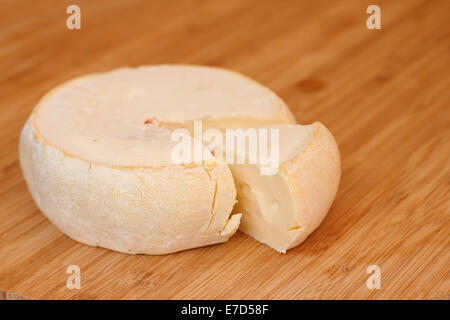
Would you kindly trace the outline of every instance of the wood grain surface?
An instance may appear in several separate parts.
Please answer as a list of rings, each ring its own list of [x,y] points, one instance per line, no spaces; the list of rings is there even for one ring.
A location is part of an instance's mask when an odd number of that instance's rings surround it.
[[[268,1],[264,0],[234,1],[117,1],[56,1],[0,0],[0,265],[0,298],[85,299],[164,299],[168,298],[281,299],[450,299],[450,21],[450,0],[369,1]],[[18,139],[21,128],[32,109],[44,93],[61,82],[86,73],[109,70],[121,66],[134,66],[160,63],[187,63],[219,66],[239,71],[269,87],[282,97],[292,109],[299,123],[323,122],[338,140],[342,158],[342,179],[337,197],[325,221],[304,243],[282,255],[239,232],[226,243],[163,256],[128,255],[82,245],[62,234],[39,212],[26,187],[18,161]],[[81,30],[67,30],[66,25],[66,7],[73,2],[81,7]],[[382,30],[368,30],[366,8],[371,3],[381,7]],[[381,290],[369,290],[366,285],[369,265],[378,265],[381,270]],[[78,265],[81,270],[81,290],[66,288],[68,265]]]

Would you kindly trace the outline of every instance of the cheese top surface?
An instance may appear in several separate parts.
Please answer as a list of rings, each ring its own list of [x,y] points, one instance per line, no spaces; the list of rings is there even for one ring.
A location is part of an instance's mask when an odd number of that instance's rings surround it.
[[[279,164],[281,164],[292,159],[304,150],[304,149],[314,138],[315,131],[316,129],[314,124],[308,125],[279,124],[281,125],[272,125],[259,127],[256,129],[261,130],[267,129],[268,135],[272,135],[272,130],[278,130],[278,142],[276,146],[271,142],[273,142],[271,138],[267,138],[267,149],[269,154],[276,152],[279,158]],[[258,166],[264,166],[258,163]],[[248,150],[244,150],[244,152],[248,152]]]
[[[170,140],[171,130],[197,119],[213,123],[227,122],[232,123],[235,118],[246,126],[261,125],[288,122],[287,109],[282,101],[270,90],[239,74],[217,68],[182,65],[161,65],[135,68],[123,68],[109,72],[90,75],[69,81],[48,93],[40,102],[34,112],[34,125],[40,137],[47,143],[70,155],[97,163],[114,166],[162,166],[171,164],[170,152],[176,143]]]

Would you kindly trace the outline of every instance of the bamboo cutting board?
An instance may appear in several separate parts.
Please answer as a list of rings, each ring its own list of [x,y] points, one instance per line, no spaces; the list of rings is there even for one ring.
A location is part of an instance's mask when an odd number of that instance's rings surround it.
[[[282,299],[336,298],[377,299],[393,298],[412,299],[450,299],[450,207],[450,25],[448,19],[450,1],[374,1],[381,9],[381,30],[369,30],[366,26],[368,1],[267,1],[263,0],[237,1],[49,1],[1,0],[0,8],[0,298],[89,299],[163,299],[167,298]],[[338,140],[342,158],[342,179],[337,197],[325,221],[304,243],[282,255],[239,232],[226,243],[163,256],[132,256],[80,244],[63,235],[40,213],[29,194],[19,167],[17,146],[20,130],[33,107],[44,93],[65,80],[87,73],[107,70],[118,67],[159,63],[187,63],[219,66],[239,71],[270,87],[286,101],[300,123],[323,122]],[[73,3],[81,7],[81,30],[67,30],[66,6]],[[78,265],[81,271],[81,289],[67,289],[68,265]],[[366,282],[372,275],[366,271],[371,264],[380,267],[381,289],[368,289]]]

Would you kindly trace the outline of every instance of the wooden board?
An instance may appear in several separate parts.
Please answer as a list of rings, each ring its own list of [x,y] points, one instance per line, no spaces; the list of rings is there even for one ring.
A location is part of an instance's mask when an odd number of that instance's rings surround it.
[[[398,298],[405,299],[450,298],[450,220],[450,24],[448,19],[450,0],[372,1],[381,7],[382,30],[369,30],[366,26],[368,1],[269,1],[263,0],[237,1],[106,1],[56,1],[1,0],[0,7],[0,289],[2,298],[85,299],[248,298],[277,299],[341,298],[372,299]],[[238,232],[228,243],[162,256],[132,256],[80,244],[63,235],[40,213],[30,197],[20,170],[17,147],[20,130],[33,107],[44,93],[61,82],[79,75],[118,67],[160,63],[187,63],[213,65],[237,70],[270,87],[288,103],[300,123],[322,122],[334,133],[340,146],[343,174],[337,198],[323,224],[303,244],[283,255]],[[79,4],[82,14],[81,30],[67,30],[66,25],[66,7],[72,3]],[[66,269],[70,264],[81,267],[81,289],[68,290]],[[370,264],[381,268],[381,290],[369,290],[366,284]]]

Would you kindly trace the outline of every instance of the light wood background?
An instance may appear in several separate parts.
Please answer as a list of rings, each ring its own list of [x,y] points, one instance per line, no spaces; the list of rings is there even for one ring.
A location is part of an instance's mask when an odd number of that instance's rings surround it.
[[[330,298],[381,299],[389,298],[418,299],[450,299],[450,220],[450,1],[419,0],[397,1],[302,1],[294,0],[272,1],[260,0],[240,1],[117,1],[58,1],[0,0],[0,7],[0,293],[0,298],[87,299],[207,298],[322,299]],[[160,63],[187,63],[213,65],[237,70],[270,87],[288,103],[300,123],[322,122],[333,132],[339,144],[343,162],[342,180],[336,200],[323,224],[303,244],[283,255],[238,232],[228,243],[162,256],[132,256],[80,244],[66,237],[44,218],[30,197],[19,167],[17,146],[20,130],[33,107],[44,93],[61,82],[86,73],[107,70],[117,67]],[[66,7],[73,2],[82,8],[82,30],[66,29]],[[370,3],[381,6],[382,30],[366,29],[366,8]],[[66,289],[66,267],[73,264],[81,267],[81,290]],[[366,287],[367,267],[375,264],[381,268],[381,290],[370,290]]]

